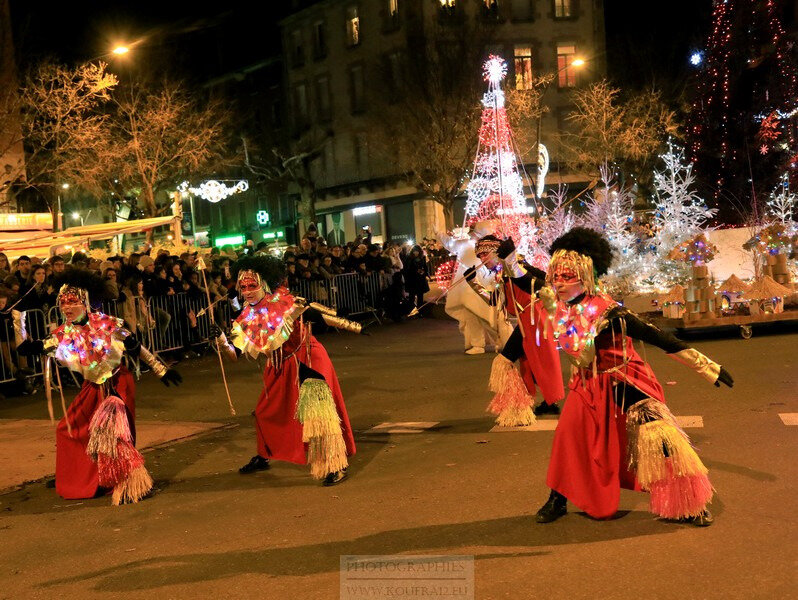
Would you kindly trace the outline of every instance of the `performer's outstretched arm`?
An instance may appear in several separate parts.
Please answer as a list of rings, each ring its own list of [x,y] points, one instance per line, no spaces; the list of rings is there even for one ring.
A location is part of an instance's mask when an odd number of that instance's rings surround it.
[[[145,347],[139,341],[136,336],[126,329],[122,328],[117,333],[124,338],[124,344],[127,354],[133,358],[140,358],[143,362],[149,366],[152,371],[167,388],[170,384],[177,386],[182,382],[182,377],[177,370],[169,368]]]
[[[671,334],[663,331],[651,324],[644,321],[637,315],[620,306],[610,313],[609,317],[614,321],[624,318],[627,335],[663,349],[673,359],[690,367],[710,382],[718,386],[722,383],[732,388],[734,380],[726,369],[697,350],[691,347]]]

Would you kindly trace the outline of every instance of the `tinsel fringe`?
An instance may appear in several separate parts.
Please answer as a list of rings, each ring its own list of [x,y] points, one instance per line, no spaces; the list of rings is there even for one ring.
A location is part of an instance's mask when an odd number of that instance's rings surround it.
[[[126,409],[123,400],[116,396],[109,396],[103,400],[92,416],[89,427],[90,436],[86,451],[89,456],[96,462],[102,453],[116,459],[117,443],[120,439],[131,444],[132,440]]]
[[[327,474],[336,472],[348,467],[348,462],[345,443],[341,434],[338,435],[312,438],[308,443],[308,461],[311,471],[311,476],[316,479],[323,479]]]
[[[711,483],[706,475],[693,475],[689,476],[675,477],[652,484],[650,491],[650,509],[652,513],[667,519],[679,519],[698,516],[706,509],[706,505],[712,500],[713,490]]]
[[[100,454],[97,461],[98,471],[99,485],[106,488],[111,488],[123,481],[136,469],[144,465],[144,459],[140,452],[137,450],[128,442],[121,440],[118,443],[115,457],[105,454]]]
[[[324,380],[308,379],[300,385],[296,416],[303,427],[303,442],[308,443],[308,461],[311,467],[311,475],[320,480],[330,473],[339,471],[348,466],[346,450],[341,427],[341,423],[330,388]]]
[[[493,361],[489,381],[489,389],[495,393],[486,411],[497,416],[496,422],[499,426],[510,427],[531,425],[536,420],[532,407],[535,401],[529,394],[519,372],[512,363],[502,355],[498,355]]]
[[[679,428],[671,412],[663,403],[652,400],[646,400],[631,407],[627,413],[629,467],[635,474],[642,489],[650,492],[650,506],[652,512],[663,517],[676,519],[700,514],[711,499],[713,492],[708,476],[708,471],[693,448],[686,433]]]
[[[114,487],[112,498],[113,505],[117,506],[121,504],[136,503],[149,493],[153,486],[153,481],[148,470],[142,465],[133,470],[126,479]]]

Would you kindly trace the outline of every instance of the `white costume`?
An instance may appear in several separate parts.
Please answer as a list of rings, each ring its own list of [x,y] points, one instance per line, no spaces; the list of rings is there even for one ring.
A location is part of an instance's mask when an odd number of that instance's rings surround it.
[[[446,313],[458,321],[460,331],[464,337],[464,343],[466,351],[473,349],[485,349],[487,344],[499,351],[512,333],[512,328],[501,306],[492,306],[467,283],[463,282],[454,286],[447,295],[445,307]],[[474,253],[474,240],[470,238],[451,237],[441,234],[439,239],[448,251],[458,257],[457,268],[452,280],[453,284],[461,279],[468,268],[477,266],[480,262]],[[477,271],[477,282],[490,291],[496,287],[496,278],[486,267],[480,267]]]

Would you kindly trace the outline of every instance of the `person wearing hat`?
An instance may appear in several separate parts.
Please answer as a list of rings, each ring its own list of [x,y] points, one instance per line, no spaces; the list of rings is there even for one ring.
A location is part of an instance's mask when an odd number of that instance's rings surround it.
[[[104,284],[101,278],[86,270],[74,268],[63,273],[55,282],[58,287],[57,303],[65,322],[43,340],[27,340],[25,316],[14,310],[14,323],[18,354],[24,355],[45,355],[44,381],[48,389],[48,406],[52,418],[52,406],[49,402],[50,357],[83,377],[80,391],[67,408],[62,398],[63,417],[56,427],[56,468],[55,487],[58,494],[65,499],[79,499],[92,498],[104,491],[112,491],[113,505],[138,502],[151,492],[153,483],[142,456],[135,448],[135,383],[123,360],[124,354],[144,361],[165,385],[178,385],[183,379],[177,371],[167,368],[137,341],[134,335],[123,326],[122,320],[91,309],[101,300]]]
[[[499,313],[496,318],[500,323],[509,324],[509,316],[515,316],[518,322],[515,328],[500,329],[504,342],[500,354],[493,360],[489,381],[489,389],[495,393],[487,410],[496,416],[496,423],[501,426],[525,426],[534,423],[536,414],[558,413],[557,403],[564,397],[564,391],[559,358],[554,341],[541,334],[543,308],[537,295],[544,284],[546,273],[519,259],[512,238],[501,240],[493,234],[482,235],[475,245],[475,254],[482,267],[477,271],[471,268],[464,273],[466,279]],[[533,410],[535,397],[539,387],[544,401]]]
[[[554,338],[572,365],[570,391],[556,427],[547,477],[550,497],[535,515],[538,523],[548,523],[566,515],[568,500],[595,519],[609,518],[618,511],[620,488],[649,492],[649,509],[657,516],[703,526],[711,524],[712,516],[707,507],[714,493],[706,469],[665,403],[663,390],[649,364],[639,356],[632,342],[636,339],[661,348],[675,360],[690,367],[712,384],[732,386],[734,381],[726,369],[669,334],[665,334],[613,300],[601,290],[597,279],[606,273],[613,259],[609,243],[603,235],[585,228],[574,228],[554,241],[546,280],[548,285],[540,294],[548,316],[545,334]]]

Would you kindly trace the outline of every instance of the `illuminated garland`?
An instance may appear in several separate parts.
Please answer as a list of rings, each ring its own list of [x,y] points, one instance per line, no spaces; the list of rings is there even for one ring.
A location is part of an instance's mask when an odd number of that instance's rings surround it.
[[[190,187],[186,180],[177,187],[178,191],[182,193],[191,193],[213,203],[217,203],[226,198],[234,194],[243,192],[248,190],[248,182],[242,179],[232,186],[228,186],[216,180],[209,180],[204,182],[198,187]]]
[[[456,273],[457,261],[455,258],[443,263],[437,268],[433,277],[432,278],[437,284],[442,291],[446,291],[450,286]]]

